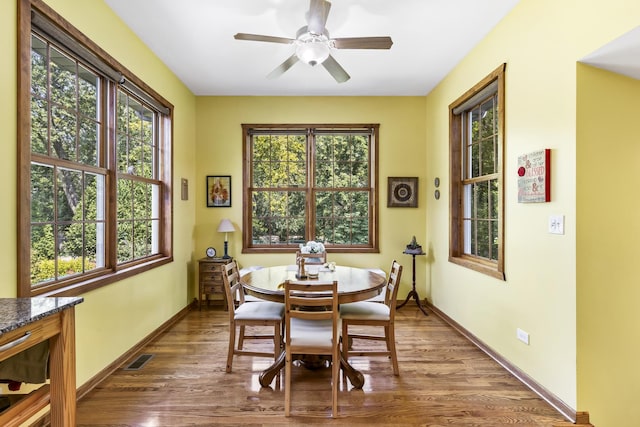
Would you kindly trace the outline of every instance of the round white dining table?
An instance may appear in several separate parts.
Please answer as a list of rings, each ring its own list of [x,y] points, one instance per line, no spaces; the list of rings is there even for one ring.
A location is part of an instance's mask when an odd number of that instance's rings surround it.
[[[326,267],[320,267],[318,271],[318,278],[310,279],[301,279],[312,283],[338,280],[338,296],[340,304],[365,300],[378,295],[387,282],[385,277],[365,269],[338,265],[333,271]],[[261,299],[278,302],[284,302],[284,281],[289,280],[301,280],[296,277],[297,269],[295,265],[283,265],[263,268],[251,271],[241,277],[241,281],[248,294]],[[273,364],[260,374],[259,378],[260,384],[264,387],[268,387],[276,376],[284,366],[286,352],[282,351],[279,357]],[[360,389],[364,384],[364,375],[349,364],[347,360],[341,359],[341,367],[354,387]]]

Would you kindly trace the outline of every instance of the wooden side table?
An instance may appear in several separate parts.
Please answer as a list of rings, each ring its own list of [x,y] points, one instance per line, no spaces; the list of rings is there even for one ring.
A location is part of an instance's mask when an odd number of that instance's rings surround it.
[[[419,309],[426,315],[428,315],[425,308],[422,305],[417,291],[416,290],[416,262],[415,260],[417,255],[427,255],[423,252],[419,253],[414,253],[403,251],[403,254],[407,254],[412,255],[412,289],[407,296],[404,302],[397,306],[396,309],[399,309],[405,305],[409,300],[413,296]]]
[[[223,266],[229,263],[234,259],[231,258],[203,258],[198,261],[199,265],[199,285],[198,306],[200,310],[204,299],[209,304],[209,299],[208,295],[222,295],[225,311],[227,309],[226,293],[223,288],[224,284],[222,270]]]

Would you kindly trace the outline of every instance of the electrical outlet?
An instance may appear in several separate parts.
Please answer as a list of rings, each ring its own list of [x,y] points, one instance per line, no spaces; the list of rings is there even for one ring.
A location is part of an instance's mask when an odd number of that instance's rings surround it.
[[[564,235],[564,215],[550,215],[548,225],[548,232],[552,234],[557,234]]]
[[[517,328],[517,338],[524,343],[528,345],[529,345],[529,334],[523,330],[519,328]]]

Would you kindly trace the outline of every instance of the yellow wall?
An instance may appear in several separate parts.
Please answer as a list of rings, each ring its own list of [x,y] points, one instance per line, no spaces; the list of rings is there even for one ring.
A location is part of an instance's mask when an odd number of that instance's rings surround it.
[[[640,223],[638,219],[640,200],[636,194],[640,142],[638,138],[638,119],[640,115],[640,81],[583,65],[578,65],[577,127],[577,207],[579,214],[577,222],[577,277],[578,331],[577,335],[578,397],[579,403],[595,415],[592,421],[599,426],[614,426],[629,425],[629,418],[640,394],[640,370],[637,365],[640,358],[640,313],[638,309],[640,298],[640,272],[637,267],[638,242],[640,238]]]
[[[425,241],[425,214],[428,201],[425,192],[425,97],[199,97],[197,101],[197,155],[196,258],[203,256],[206,247],[213,246],[222,254],[224,235],[215,231],[221,219],[229,217],[239,231],[242,225],[242,123],[380,123],[379,155],[380,159],[379,179],[380,223],[380,254],[330,254],[331,260],[356,266],[388,269],[393,258],[403,263],[406,269],[403,275],[401,294],[408,293],[411,281],[410,257],[401,253],[415,234],[419,244]],[[387,208],[387,176],[417,176],[419,180],[419,208]],[[206,175],[232,175],[232,208],[206,208],[205,179]],[[272,265],[293,263],[293,253],[284,255],[241,254],[241,232],[229,234],[229,253],[238,259],[241,265]],[[426,291],[422,285],[418,290],[423,298]],[[425,263],[418,256],[417,263]]]
[[[192,266],[191,259],[194,242],[195,210],[196,197],[192,187],[189,202],[180,201],[179,177],[186,177],[193,185],[196,176],[192,166],[195,158],[195,98],[185,87],[112,12],[104,3],[99,1],[49,0],[48,4],[125,66],[142,79],[175,106],[174,137],[174,176],[177,183],[174,188],[174,262],[154,270],[83,295],[85,301],[76,307],[77,383],[79,387],[179,311],[193,298],[190,288]],[[17,9],[15,0],[3,0],[0,6],[0,55],[2,59],[0,77],[0,139],[3,143],[3,154],[0,158],[0,169],[4,185],[0,193],[5,203],[5,209],[0,210],[0,233],[5,243],[0,250],[0,269],[3,279],[0,283],[0,297],[15,297],[17,292],[16,275],[16,211],[15,207],[17,180],[16,121],[16,83]]]
[[[576,179],[576,62],[582,57],[636,26],[640,17],[640,3],[622,0],[596,1],[522,0],[512,11],[427,97],[427,183],[439,176],[447,189],[450,181],[448,170],[448,105],[499,65],[506,62],[505,201],[505,283],[447,262],[448,250],[448,195],[429,205],[427,211],[428,245],[433,254],[433,261],[428,268],[430,297],[434,304],[574,409],[592,411],[592,421],[601,426],[624,424],[604,422],[605,412],[598,412],[591,402],[598,400],[607,413],[627,409],[613,394],[605,394],[596,389],[587,394],[581,386],[578,396],[577,381],[592,374],[576,364],[576,335],[583,325],[576,323],[577,310],[576,293],[582,285],[577,278],[576,256],[577,230],[576,186],[584,188],[582,182]],[[552,149],[552,202],[539,204],[521,204],[517,202],[517,156],[543,148]],[[565,215],[565,235],[552,235],[547,232],[548,217],[553,214]],[[521,328],[530,333],[530,346],[516,340],[516,328]],[[631,390],[624,381],[614,383],[620,394]],[[633,364],[627,364],[619,369],[637,369]],[[588,401],[578,400],[583,394],[592,396]],[[584,203],[588,209],[597,196]],[[606,360],[595,364],[604,370]],[[580,204],[582,216],[585,205]],[[613,211],[602,207],[603,212]]]
[[[174,150],[174,263],[84,295],[86,301],[77,307],[77,385],[84,383],[196,297],[195,263],[209,244],[222,251],[223,236],[214,231],[223,216],[241,227],[241,123],[285,123],[380,122],[380,255],[334,255],[337,262],[386,268],[394,257],[409,267],[410,258],[400,253],[413,234],[430,254],[418,259],[418,291],[434,304],[570,406],[591,413],[591,421],[599,427],[629,425],[625,417],[638,395],[638,316],[635,309],[639,273],[633,269],[639,231],[634,215],[639,203],[627,186],[632,184],[640,147],[634,139],[640,89],[638,82],[575,64],[579,59],[636,26],[640,19],[640,2],[628,0],[524,0],[426,97],[281,97],[194,97],[101,1],[49,0],[48,4],[175,105]],[[504,61],[507,65],[506,80],[505,218],[506,283],[448,263],[448,105]],[[0,100],[0,140],[4,141],[4,154],[0,160],[0,175],[5,183],[1,194],[8,205],[16,200],[16,28],[16,3],[8,0],[0,4]],[[543,204],[517,204],[516,163],[518,155],[542,148],[552,148],[552,202]],[[8,243],[0,251],[0,297],[16,296],[16,208],[0,210],[0,233]],[[386,208],[386,176],[419,176],[419,209]],[[205,175],[233,175],[232,208],[205,208]],[[230,253],[245,265],[290,263],[291,257],[282,255],[264,256],[242,255],[240,232],[230,235]],[[565,215],[565,234],[561,236],[546,233],[550,214]],[[179,178],[190,180],[189,201],[180,201]],[[529,347],[515,339],[518,326],[532,335]],[[442,197],[437,202],[433,197],[433,178],[440,177]],[[410,279],[407,267],[401,292],[407,293]]]

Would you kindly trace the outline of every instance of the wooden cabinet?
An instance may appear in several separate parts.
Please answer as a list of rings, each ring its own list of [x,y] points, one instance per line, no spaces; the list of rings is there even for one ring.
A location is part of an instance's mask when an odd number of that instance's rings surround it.
[[[226,299],[222,274],[222,270],[223,266],[231,262],[232,258],[225,259],[219,258],[203,258],[198,261],[199,267],[199,286],[198,305],[200,310],[204,299],[209,305],[209,295],[222,295],[222,301],[226,310],[227,308]]]
[[[28,298],[0,299],[0,361],[4,361],[41,342],[49,339],[49,365],[50,383],[42,386],[12,403],[10,407],[0,413],[0,426],[20,426],[49,403],[51,427],[74,426],[76,413],[75,354],[75,315],[74,306],[84,300],[80,297],[68,297],[66,298]],[[9,395],[16,398],[20,395]]]

